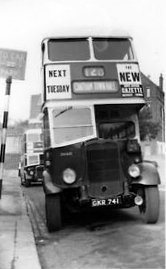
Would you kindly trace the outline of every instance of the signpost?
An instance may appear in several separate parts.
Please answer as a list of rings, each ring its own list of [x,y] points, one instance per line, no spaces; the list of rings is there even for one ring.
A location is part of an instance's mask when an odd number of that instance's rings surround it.
[[[3,169],[5,158],[6,137],[7,133],[8,116],[9,106],[9,102],[10,94],[12,79],[23,80],[25,79],[25,70],[27,54],[25,51],[21,51],[4,49],[0,49],[0,77],[6,78],[6,91],[5,95],[6,99],[5,105],[6,104],[4,111],[2,128],[1,141],[0,162],[0,200],[1,198],[2,189],[3,173]]]

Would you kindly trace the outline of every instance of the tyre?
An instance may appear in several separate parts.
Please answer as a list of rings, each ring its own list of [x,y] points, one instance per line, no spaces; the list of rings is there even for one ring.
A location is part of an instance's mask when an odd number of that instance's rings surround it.
[[[25,186],[25,175],[21,173],[23,172],[20,171],[20,179],[22,187],[24,184]]]
[[[61,227],[61,207],[60,198],[60,194],[46,194],[45,197],[46,216],[47,227],[49,232],[53,232],[59,230]]]
[[[159,217],[159,193],[158,186],[147,186],[142,189],[142,195],[144,199],[143,205],[139,206],[139,209],[145,223],[147,223],[152,224],[157,222]]]
[[[26,174],[24,174],[24,185],[27,187],[31,186],[30,185],[30,181],[26,176]]]
[[[20,172],[20,175],[21,185],[25,185],[23,184],[25,183],[23,178]]]

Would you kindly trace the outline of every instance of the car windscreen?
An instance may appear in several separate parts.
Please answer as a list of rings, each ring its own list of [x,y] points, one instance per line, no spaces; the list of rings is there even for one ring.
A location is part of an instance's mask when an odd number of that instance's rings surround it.
[[[27,136],[27,142],[33,142],[31,143],[36,142],[41,142],[41,133],[28,133]]]
[[[60,61],[79,60],[87,60],[90,58],[90,54],[89,45],[88,39],[82,39],[50,39],[48,42],[48,56],[49,60],[54,61]]]
[[[99,60],[133,60],[134,58],[130,40],[125,38],[94,38],[93,41],[93,43],[95,58]]]

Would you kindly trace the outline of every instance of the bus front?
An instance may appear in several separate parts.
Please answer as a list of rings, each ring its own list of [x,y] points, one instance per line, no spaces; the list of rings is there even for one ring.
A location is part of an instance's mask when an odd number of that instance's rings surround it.
[[[118,37],[112,36],[111,37],[55,38],[45,39],[42,43],[43,100],[42,110],[43,114],[44,156],[45,169],[44,174],[44,185],[46,208],[46,218],[49,231],[53,231],[61,228],[61,209],[62,203],[79,208],[86,206],[92,207],[128,207],[138,205],[140,210],[144,211],[144,190],[141,185],[150,183],[143,183],[141,173],[143,165],[139,134],[138,112],[145,103],[143,96],[143,89],[139,67],[132,44],[132,38],[125,36]],[[157,185],[160,180],[155,178],[151,184]],[[152,222],[157,220],[157,215],[154,220],[147,220]]]

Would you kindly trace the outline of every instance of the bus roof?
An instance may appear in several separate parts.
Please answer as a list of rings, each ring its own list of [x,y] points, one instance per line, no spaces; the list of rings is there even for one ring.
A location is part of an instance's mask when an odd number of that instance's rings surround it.
[[[42,41],[42,43],[47,40],[50,39],[60,39],[77,38],[86,38],[90,37],[99,38],[123,38],[132,39],[128,32],[120,29],[111,30],[107,28],[89,29],[77,29],[77,28],[70,31],[68,30],[55,31],[55,34],[52,36],[45,37]]]

